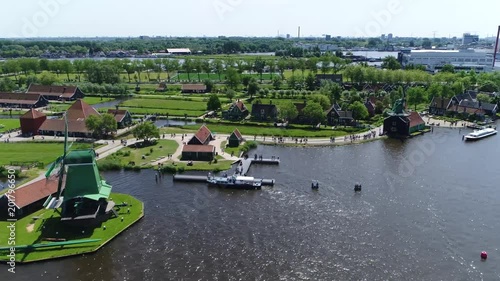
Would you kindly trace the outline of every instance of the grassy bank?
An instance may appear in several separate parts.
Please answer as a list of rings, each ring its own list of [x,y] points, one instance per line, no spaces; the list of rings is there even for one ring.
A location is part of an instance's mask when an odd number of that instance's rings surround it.
[[[68,241],[84,239],[100,239],[100,241],[85,244],[61,246],[48,248],[36,249],[29,251],[20,249],[16,251],[16,261],[21,262],[31,262],[57,258],[93,252],[97,250],[116,236],[128,228],[144,216],[144,207],[142,202],[129,195],[112,193],[111,198],[115,203],[120,204],[125,202],[130,205],[117,211],[119,218],[112,218],[95,228],[69,227],[61,223],[59,213],[53,210],[41,210],[16,222],[16,246],[43,243],[44,239],[49,238],[62,238]],[[5,247],[10,233],[7,230],[0,232],[0,247]],[[0,260],[5,261],[8,251],[0,251]],[[0,221],[0,229],[6,229],[10,223],[2,221]],[[35,221],[33,217],[39,217]]]
[[[9,119],[0,119],[0,133],[3,133],[10,130],[20,128],[20,121],[18,118],[18,116],[13,117],[15,118]]]
[[[19,142],[15,143],[3,143],[0,146],[0,165],[9,165],[13,162],[42,162],[45,166],[57,159],[57,157],[61,156],[63,152],[63,143],[29,142]],[[71,150],[86,149],[90,148],[91,144],[81,143],[75,143],[71,146]]]

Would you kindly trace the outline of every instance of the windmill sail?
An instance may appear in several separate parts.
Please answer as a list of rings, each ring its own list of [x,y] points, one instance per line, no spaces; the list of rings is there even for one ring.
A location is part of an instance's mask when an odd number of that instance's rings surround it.
[[[51,176],[52,171],[59,165],[58,178],[58,185],[57,194],[53,197],[49,197],[43,205],[48,209],[54,209],[59,208],[62,204],[63,198],[61,197],[62,191],[63,180],[65,169],[65,160],[68,148],[67,144],[68,126],[66,114],[64,114],[65,128],[64,148],[63,155],[56,160],[51,166],[45,175],[47,178]]]

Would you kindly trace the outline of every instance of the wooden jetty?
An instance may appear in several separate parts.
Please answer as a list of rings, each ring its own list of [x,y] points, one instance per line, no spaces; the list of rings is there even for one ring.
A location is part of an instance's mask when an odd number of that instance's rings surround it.
[[[258,164],[275,165],[279,165],[281,160],[277,159],[272,159],[252,158],[249,158],[245,159],[241,159],[240,164],[237,169],[241,175],[246,175],[252,164]]]

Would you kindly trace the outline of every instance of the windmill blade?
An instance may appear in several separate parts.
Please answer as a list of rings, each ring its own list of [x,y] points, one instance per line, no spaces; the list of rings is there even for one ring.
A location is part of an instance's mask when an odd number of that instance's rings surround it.
[[[63,156],[61,156],[57,158],[56,161],[53,162],[47,171],[45,175],[46,178],[48,178],[52,175],[52,171],[60,164],[63,158],[61,157]]]

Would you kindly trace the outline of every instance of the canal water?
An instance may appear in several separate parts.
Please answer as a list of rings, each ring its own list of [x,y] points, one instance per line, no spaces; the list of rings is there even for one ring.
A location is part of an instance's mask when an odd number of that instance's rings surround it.
[[[104,173],[105,179],[114,186],[114,192],[130,193],[145,202],[145,218],[95,254],[23,266],[19,267],[14,280],[315,280],[500,280],[500,222],[497,217],[500,212],[500,175],[497,162],[500,154],[500,135],[472,143],[463,143],[458,130],[436,128],[434,132],[407,141],[383,140],[357,145],[333,147],[299,148],[272,146],[259,146],[254,153],[281,158],[281,166],[251,166],[250,175],[276,179],[278,185],[257,191],[231,191],[209,188],[203,183],[174,183],[169,175],[156,184],[153,171]],[[8,280],[7,267],[0,267],[0,280]],[[363,185],[363,191],[356,195],[352,189],[357,181]],[[484,263],[479,259],[482,250],[488,251],[490,257]],[[319,180],[319,191],[310,190],[312,179]]]

